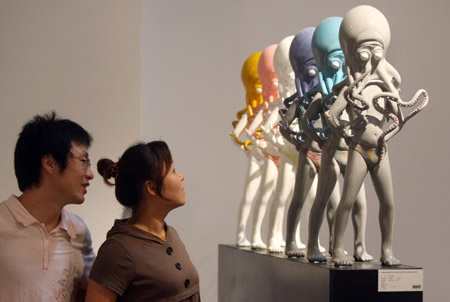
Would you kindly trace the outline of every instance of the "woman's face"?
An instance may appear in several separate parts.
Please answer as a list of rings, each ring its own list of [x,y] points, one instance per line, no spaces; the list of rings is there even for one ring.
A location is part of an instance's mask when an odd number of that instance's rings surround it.
[[[172,163],[167,174],[164,179],[161,193],[162,197],[168,201],[173,202],[174,208],[184,205],[186,201],[183,181],[185,176],[179,172],[175,168],[173,163]]]

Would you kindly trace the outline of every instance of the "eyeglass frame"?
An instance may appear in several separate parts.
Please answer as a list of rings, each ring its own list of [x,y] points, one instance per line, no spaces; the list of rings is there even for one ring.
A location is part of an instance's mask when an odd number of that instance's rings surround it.
[[[87,170],[91,168],[91,162],[89,158],[83,157],[84,158],[75,156],[70,152],[69,151],[68,156],[71,156],[69,157],[77,159],[81,162],[82,162],[83,167]]]

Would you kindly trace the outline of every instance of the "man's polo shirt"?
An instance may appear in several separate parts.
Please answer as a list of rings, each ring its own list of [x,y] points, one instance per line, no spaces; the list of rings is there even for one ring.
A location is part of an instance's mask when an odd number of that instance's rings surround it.
[[[75,215],[63,209],[61,213],[60,223],[51,232],[47,232],[45,225],[36,220],[22,205],[16,197],[12,195],[9,199],[0,204],[0,293],[2,301],[72,301],[76,289],[86,288],[89,272],[95,257],[89,231],[82,219]]]

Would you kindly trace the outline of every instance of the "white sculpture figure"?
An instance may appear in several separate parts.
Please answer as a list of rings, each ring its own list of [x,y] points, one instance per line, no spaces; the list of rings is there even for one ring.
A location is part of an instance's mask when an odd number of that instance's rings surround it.
[[[334,133],[327,126],[319,129],[312,125],[313,121],[318,122],[324,113],[335,100],[335,96],[332,92],[332,87],[346,78],[344,56],[339,43],[339,29],[343,18],[335,17],[324,19],[317,27],[312,38],[312,49],[319,71],[319,86],[308,94],[314,95],[313,100],[303,118],[302,128],[308,136],[318,142],[322,150],[321,165],[316,198],[310,213],[308,235],[307,259],[312,262],[327,262],[327,257],[321,253],[318,242],[320,226],[323,220],[325,209],[328,204],[327,215],[330,232],[329,251],[332,256],[333,237],[334,233],[333,227],[334,216],[340,197],[338,180],[340,173],[344,175],[347,163],[348,147],[344,139]],[[354,249],[354,258],[358,261],[370,261],[374,259],[366,252],[365,243],[366,205],[364,186],[362,186],[353,208],[352,217],[355,232]],[[340,117],[341,121],[348,120],[348,115],[344,111]],[[325,121],[321,120],[324,126]]]
[[[306,98],[306,92],[318,85],[317,67],[312,54],[311,43],[314,28],[305,28],[297,34],[291,44],[289,54],[291,64],[295,74],[295,79],[297,94],[294,100],[290,98],[286,101],[293,101],[287,112],[280,123],[280,130],[284,137],[296,145],[299,151],[298,160],[298,166],[295,183],[294,194],[289,209],[287,219],[286,247],[285,254],[290,257],[304,257],[305,253],[297,246],[295,233],[300,220],[301,211],[308,197],[314,199],[315,188],[313,184],[320,165],[320,149],[317,143],[309,138],[303,133],[294,133],[290,127],[291,124],[296,118],[301,120],[304,112],[309,105],[310,100]]]
[[[246,229],[252,205],[255,200],[259,188],[262,171],[262,161],[264,157],[260,149],[251,145],[250,141],[242,142],[238,139],[254,118],[254,109],[263,103],[262,94],[262,87],[257,72],[257,65],[262,52],[258,52],[249,56],[244,63],[241,72],[241,77],[246,93],[246,109],[237,113],[238,121],[233,122],[234,130],[230,133],[233,142],[237,145],[239,149],[244,151],[248,159],[248,164],[246,173],[246,177],[243,195],[238,210],[238,223],[236,244],[240,247],[250,247],[250,243],[246,236]]]
[[[269,105],[278,99],[278,79],[274,70],[273,63],[273,56],[278,45],[274,44],[267,47],[263,52],[258,63],[258,73],[262,86],[263,103],[260,107],[258,113],[248,129],[248,133],[253,145],[258,146],[262,151],[265,157],[263,160],[263,167],[260,188],[255,204],[253,212],[253,226],[251,238],[251,245],[253,249],[264,249],[268,246],[262,240],[261,232],[262,222],[265,215],[268,203],[273,198],[277,180],[279,163],[280,159],[278,150],[263,137],[260,132],[261,125],[266,122],[267,118],[271,115]]]
[[[343,247],[343,239],[350,212],[366,175],[370,173],[380,204],[379,220],[381,232],[381,263],[387,266],[396,266],[402,263],[394,257],[393,245],[394,201],[392,180],[387,146],[386,142],[401,130],[407,120],[422,110],[428,104],[428,94],[423,90],[419,90],[410,102],[404,102],[400,97],[400,75],[384,58],[390,42],[390,31],[388,22],[382,13],[370,6],[359,6],[349,11],[344,17],[339,31],[339,41],[345,56],[347,75],[347,81],[343,84],[336,100],[328,112],[324,114],[328,124],[334,132],[339,134],[346,139],[349,144],[349,153],[341,200],[337,211],[335,225],[335,236],[333,250],[333,262],[337,265],[352,265],[352,260],[346,258]],[[401,111],[401,107],[412,107],[422,96],[424,100],[418,107],[405,117]],[[344,109],[349,112],[350,123],[346,124],[340,122],[338,118]],[[386,129],[382,127],[385,120],[393,121]]]
[[[290,158],[293,156],[298,156],[298,152],[294,145],[284,139],[278,129],[278,123],[280,119],[279,108],[283,106],[282,102],[286,98],[292,95],[295,91],[295,84],[294,82],[295,76],[289,61],[289,49],[294,36],[289,36],[280,41],[275,51],[273,61],[274,69],[278,79],[278,86],[279,98],[269,105],[271,113],[262,127],[262,134],[270,145],[277,149],[280,156],[277,181],[273,199],[269,212],[268,243],[268,251],[271,253],[283,253],[285,244],[282,233],[284,212],[286,201],[292,198],[295,176],[296,166]]]

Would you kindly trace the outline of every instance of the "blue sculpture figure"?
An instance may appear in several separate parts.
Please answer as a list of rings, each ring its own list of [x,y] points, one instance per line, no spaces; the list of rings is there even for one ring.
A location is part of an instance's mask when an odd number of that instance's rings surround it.
[[[318,67],[319,86],[307,94],[314,94],[313,99],[302,121],[302,128],[306,134],[320,145],[322,150],[321,163],[318,180],[317,194],[311,210],[309,219],[307,255],[308,260],[312,262],[326,262],[328,258],[320,252],[318,241],[319,233],[324,216],[325,209],[328,205],[327,216],[330,233],[329,246],[329,253],[333,254],[332,248],[333,244],[333,228],[334,216],[340,197],[338,182],[339,174],[344,174],[347,167],[348,147],[344,139],[336,134],[327,126],[323,117],[323,113],[329,110],[336,97],[333,93],[333,87],[346,78],[344,55],[339,42],[339,29],[342,21],[341,17],[332,17],[324,20],[317,26],[312,39],[312,51]],[[366,206],[364,187],[362,186],[354,204],[352,217],[355,232],[354,249],[354,258],[358,261],[370,261],[374,258],[366,253],[365,242]],[[322,121],[323,128],[315,128],[312,124],[313,119]],[[344,111],[339,118],[343,120],[349,120],[347,115]]]
[[[294,193],[288,212],[287,219],[286,245],[285,254],[290,257],[304,257],[305,253],[300,248],[297,244],[295,238],[296,229],[299,223],[301,211],[305,201],[310,197],[313,201],[315,191],[313,183],[320,166],[320,147],[315,141],[302,134],[299,129],[292,129],[292,125],[296,120],[300,121],[309,104],[310,99],[307,98],[307,92],[318,85],[317,68],[312,52],[311,45],[312,37],[315,29],[311,27],[302,30],[295,36],[291,44],[289,52],[289,58],[295,75],[296,97],[287,99],[292,103],[280,123],[280,131],[284,137],[297,146],[299,151],[298,160],[298,167],[296,175]]]

